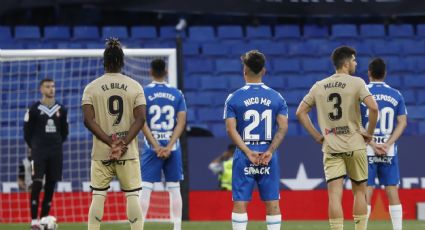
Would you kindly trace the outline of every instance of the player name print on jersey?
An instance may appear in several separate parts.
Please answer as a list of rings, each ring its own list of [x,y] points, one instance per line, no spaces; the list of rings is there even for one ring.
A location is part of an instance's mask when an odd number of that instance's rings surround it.
[[[249,98],[245,100],[244,101],[245,106],[247,107],[251,105],[257,104],[261,104],[266,106],[270,106],[271,102],[271,100],[267,98],[266,98],[253,97]]]
[[[112,83],[108,84],[105,84],[101,85],[101,87],[103,91],[107,91],[113,89],[120,89],[126,91],[127,91],[127,87],[129,87],[125,84],[121,83]]]
[[[169,93],[159,92],[154,93],[153,95],[149,95],[148,97],[149,101],[152,101],[156,99],[162,98],[167,99],[173,101],[175,101],[175,96]]]

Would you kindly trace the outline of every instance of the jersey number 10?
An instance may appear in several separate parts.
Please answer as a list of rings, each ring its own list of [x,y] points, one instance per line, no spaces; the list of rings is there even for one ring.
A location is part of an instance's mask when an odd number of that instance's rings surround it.
[[[252,121],[249,125],[245,127],[243,135],[243,139],[249,141],[259,141],[260,139],[260,135],[258,134],[253,134],[251,133],[254,129],[258,127],[261,121],[265,120],[265,140],[272,140],[272,110],[269,109],[262,112],[261,116],[261,120],[260,119],[260,115],[258,111],[254,110],[247,110],[244,114],[244,121],[248,121],[252,119]]]

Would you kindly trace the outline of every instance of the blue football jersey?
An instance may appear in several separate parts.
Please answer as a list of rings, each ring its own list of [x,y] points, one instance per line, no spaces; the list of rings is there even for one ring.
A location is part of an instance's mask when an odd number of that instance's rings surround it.
[[[146,86],[144,90],[146,99],[146,109],[147,113],[146,118],[146,122],[148,126],[152,132],[153,136],[163,145],[167,144],[175,127],[177,123],[177,114],[182,111],[186,111],[186,105],[184,97],[181,91],[165,83],[154,82]]]
[[[237,122],[237,131],[245,142],[255,141],[271,141],[273,138],[277,129],[276,117],[280,114],[287,116],[288,114],[288,109],[285,100],[279,93],[262,83],[258,84],[247,84],[243,87],[229,95],[225,103],[224,114],[224,119],[231,118],[235,118]]]
[[[378,121],[374,133],[374,139],[377,144],[385,143],[391,135],[396,126],[397,122],[397,117],[401,115],[407,115],[407,112],[405,104],[404,99],[400,92],[383,82],[372,82],[367,85],[371,93],[376,101],[378,105],[379,111]],[[362,123],[363,127],[367,127],[368,123],[368,110],[365,104],[362,103],[361,108],[362,119]],[[391,146],[387,154],[389,156],[393,156],[397,154],[397,145],[395,144]],[[373,150],[368,146],[368,155],[373,157],[374,153]]]

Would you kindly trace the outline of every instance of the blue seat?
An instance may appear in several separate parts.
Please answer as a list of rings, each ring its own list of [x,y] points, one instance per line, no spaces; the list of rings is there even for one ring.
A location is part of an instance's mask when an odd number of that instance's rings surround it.
[[[97,40],[100,38],[99,31],[98,27],[94,26],[75,26],[73,29],[73,38],[77,40]]]
[[[316,54],[317,46],[315,42],[300,42],[292,44],[288,48],[288,54],[292,56],[312,56]]]
[[[242,40],[244,36],[243,33],[242,27],[238,25],[229,25],[227,26],[218,26],[217,31],[218,38],[223,39],[237,39]]]
[[[418,104],[425,105],[425,90],[421,90],[417,91],[417,100]]]
[[[187,122],[191,123],[197,121],[196,110],[192,108],[188,108],[187,111]]]
[[[6,26],[0,26],[0,41],[5,42],[3,41],[8,41],[12,42],[12,40],[13,40],[11,31],[10,27]]]
[[[278,39],[297,39],[301,37],[301,33],[299,25],[287,24],[289,25],[279,25],[275,26],[275,38]]]
[[[115,37],[121,40],[129,38],[127,28],[124,26],[105,26],[103,27],[102,28],[102,38],[105,39],[112,37]]]
[[[224,90],[214,92],[213,105],[215,106],[223,109],[224,107],[225,102],[230,93],[234,92],[228,88],[227,88]]]
[[[271,55],[274,56],[282,56],[287,54],[287,47],[285,43],[281,42],[273,42],[269,43],[265,43],[261,46],[260,50],[267,56]]]
[[[304,31],[303,35],[304,37],[321,38],[325,38],[329,36],[328,29],[326,26],[315,25],[311,24],[308,24],[304,26]]]
[[[271,39],[272,35],[271,29],[270,26],[247,26],[246,29],[246,37],[249,39]]]
[[[298,76],[291,76],[287,78],[287,84],[289,89],[304,89],[306,90],[311,88],[316,81],[317,78],[313,76],[309,75],[304,76],[300,75]]]
[[[403,86],[402,81],[402,77],[401,77],[397,75],[390,75],[392,76],[387,75],[386,79],[385,77],[385,82],[392,87],[398,89],[402,87]]]
[[[361,25],[360,26],[360,35],[363,37],[370,38],[374,38],[385,37],[386,33],[385,30],[385,26],[382,24],[363,24]]]
[[[49,40],[69,40],[71,37],[70,28],[66,26],[48,26],[44,27],[44,39]]]
[[[237,74],[242,72],[242,66],[240,60],[236,59],[217,59],[215,63],[216,63],[216,71],[219,73],[233,73]]]
[[[267,75],[267,76],[263,78],[264,83],[268,86],[272,88],[277,91],[281,91],[285,88],[286,84],[285,82],[285,78],[280,76],[271,76]]]
[[[305,95],[305,92],[301,90],[293,90],[289,91],[286,91],[283,95],[284,99],[285,99],[288,105],[294,106],[298,106],[301,101]]]
[[[417,32],[416,30],[417,36],[421,37],[425,37],[425,24],[418,24],[417,27]]]
[[[226,80],[228,79],[224,78],[208,77],[202,77],[200,80],[200,86],[201,90],[224,90],[228,88],[227,82]]]
[[[194,56],[199,55],[199,45],[194,43],[193,43],[184,42],[183,47],[183,54],[186,56]]]
[[[184,38],[186,37],[186,33],[183,31],[177,31],[174,26],[163,26],[161,27],[160,28],[160,38],[168,40],[172,39],[176,39],[177,36],[181,36],[179,37]]]
[[[401,51],[401,48],[399,42],[395,41],[386,41],[382,40],[384,41],[375,41],[373,45],[374,53],[380,56],[383,55],[399,55]]]
[[[203,44],[202,47],[202,52],[204,55],[213,56],[225,56],[229,54],[230,52],[230,46],[226,44],[218,43],[210,43],[206,44]]]
[[[418,99],[415,94],[414,90],[410,90],[412,89],[408,90],[402,90],[401,92],[403,96],[405,103],[409,105],[413,105],[417,103]],[[409,110],[408,112],[410,112]]]
[[[418,128],[418,132],[420,135],[424,135],[425,133],[425,122],[423,121],[421,122],[419,122]]]
[[[413,57],[411,58],[406,58],[407,60],[411,60],[415,62],[416,71],[422,74],[424,74],[425,72],[425,58],[419,58]]]
[[[193,26],[189,28],[189,39],[192,41],[200,42],[211,41],[215,41],[216,37],[215,35],[214,28],[211,26]]]
[[[40,28],[37,26],[16,26],[15,29],[15,39],[40,39]]]
[[[421,55],[425,54],[425,41],[421,40],[403,40],[398,43],[401,44],[402,52],[406,55]]]
[[[204,106],[208,106],[212,104],[213,102],[213,97],[208,93],[199,93],[189,92],[185,94],[186,101],[188,105],[188,107]]]
[[[186,59],[186,66],[185,71],[186,69],[187,73],[209,73],[213,72],[214,68],[213,67],[213,62],[210,60],[199,59],[189,58],[191,59]]]
[[[236,43],[232,45],[230,49],[232,55],[236,55],[239,56],[251,50],[255,49],[259,49],[259,45],[258,44],[250,43]]]
[[[200,121],[211,122],[222,122],[223,120],[223,108],[201,108],[197,111],[199,111],[199,119]]]
[[[389,57],[385,59],[387,63],[387,68],[389,73],[408,73],[414,71],[413,67],[414,65],[414,63],[409,63],[405,58],[393,57]]]
[[[356,25],[352,24],[334,24],[336,25],[332,25],[332,36],[335,38],[355,38],[358,36],[357,29]]]
[[[330,62],[328,58],[304,58],[302,61],[302,67],[305,72],[326,72],[330,70]]]
[[[393,24],[388,26],[388,32],[389,36],[394,37],[413,37],[414,35],[414,29],[413,25],[409,24],[403,24],[397,25]]]
[[[131,38],[134,39],[155,39],[158,37],[157,32],[157,30],[155,26],[132,26],[130,30],[131,30]]]
[[[409,75],[404,77],[404,86],[412,88],[425,88],[425,77],[421,76],[413,75]]]
[[[232,76],[234,77],[229,77],[229,86],[232,91],[240,88],[244,86],[245,84],[245,82],[242,76]]]
[[[409,106],[407,107],[409,119],[425,119],[425,106]]]
[[[277,58],[272,60],[273,64],[273,69],[274,73],[299,73],[301,70],[301,63],[299,59],[291,59]]]

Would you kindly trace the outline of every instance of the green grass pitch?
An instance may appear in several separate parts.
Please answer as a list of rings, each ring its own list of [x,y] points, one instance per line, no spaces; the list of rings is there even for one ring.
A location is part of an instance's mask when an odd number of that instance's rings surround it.
[[[298,230],[302,229],[311,230],[328,230],[329,228],[328,222],[324,221],[283,221],[281,229],[286,230]],[[226,230],[231,229],[231,222],[184,222],[182,228],[184,230]],[[373,221],[369,223],[368,229],[377,230],[387,230],[392,229],[391,221]],[[59,230],[86,230],[87,228],[86,224],[82,223],[59,223]],[[421,230],[425,229],[425,221],[404,221],[403,225],[403,229],[412,230]],[[118,223],[107,223],[102,225],[101,230],[129,230],[130,228],[128,224]],[[172,225],[167,223],[147,223],[144,229],[148,230],[152,229],[155,230],[172,230]],[[29,229],[29,224],[0,224],[0,230],[16,230]],[[265,222],[248,222],[248,230],[266,230]],[[354,226],[353,222],[348,221],[344,223],[344,229],[349,230],[354,230]]]

